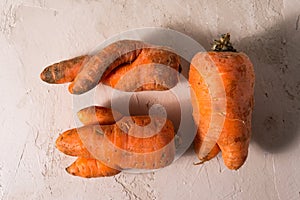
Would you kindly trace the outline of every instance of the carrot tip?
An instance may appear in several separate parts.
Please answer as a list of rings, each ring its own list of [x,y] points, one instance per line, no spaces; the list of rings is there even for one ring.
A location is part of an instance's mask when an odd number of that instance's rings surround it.
[[[44,81],[45,79],[45,77],[43,73],[40,74],[40,79]]]
[[[70,170],[68,166],[66,169],[65,167],[65,171],[69,173],[70,173]]]
[[[73,93],[73,83],[72,83],[70,84],[69,85],[68,90],[72,95]]]
[[[206,160],[201,161],[196,163],[195,161],[193,164],[194,165],[200,165],[206,162]]]

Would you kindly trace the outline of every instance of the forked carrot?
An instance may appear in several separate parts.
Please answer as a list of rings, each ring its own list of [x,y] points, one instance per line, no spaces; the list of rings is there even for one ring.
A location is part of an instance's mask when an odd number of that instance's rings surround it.
[[[168,165],[173,161],[175,153],[174,136],[174,130],[172,122],[168,120],[164,120],[158,117],[152,118],[154,124],[151,124],[151,118],[148,116],[134,116],[132,117],[123,117],[119,122],[119,124],[107,125],[93,125],[85,126],[67,131],[60,135],[56,142],[56,147],[62,152],[68,155],[90,158],[92,157],[102,161],[103,163],[119,170],[131,168],[132,169],[157,169]],[[154,127],[160,127],[154,132],[153,133]],[[136,135],[137,130],[144,130]],[[140,125],[144,129],[139,129]],[[91,152],[93,156],[89,153],[86,152]]]
[[[216,155],[220,148],[225,165],[230,169],[237,169],[241,167],[247,158],[249,142],[251,135],[251,119],[254,102],[254,87],[255,77],[252,63],[245,53],[238,52],[231,46],[229,34],[223,34],[220,40],[216,40],[212,51],[208,52],[199,53],[195,55],[192,61],[189,74],[189,81],[194,94],[192,97],[193,110],[193,114],[198,127],[195,143],[195,150],[200,160],[205,161],[211,159]],[[217,68],[217,74],[207,73],[210,76],[220,77],[224,88],[226,99],[226,109],[224,113],[213,113],[212,106],[219,99],[213,99],[211,95],[214,91],[209,89],[213,87],[206,82],[207,78],[199,72],[204,71],[208,72],[215,67]],[[221,127],[221,132],[217,141],[213,141],[207,133],[210,125],[216,123],[210,119],[214,115],[225,115],[225,119],[223,127]],[[206,142],[217,142],[216,146],[211,146],[212,150],[207,157],[201,154],[200,149]],[[220,89],[223,86],[217,85],[214,90]],[[216,84],[214,81],[210,84]]]

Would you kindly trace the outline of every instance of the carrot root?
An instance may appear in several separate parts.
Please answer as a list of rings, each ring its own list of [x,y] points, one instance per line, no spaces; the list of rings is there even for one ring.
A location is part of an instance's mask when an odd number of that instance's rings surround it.
[[[108,125],[116,123],[122,116],[122,114],[116,111],[113,111],[112,109],[100,106],[91,106],[80,110],[77,114],[77,115],[80,121],[85,125],[97,124],[104,125]]]
[[[66,169],[67,172],[72,175],[87,178],[91,178],[102,177],[113,176],[119,173],[120,173],[120,171],[112,168],[105,165],[100,161],[95,159],[82,158],[78,158],[77,160],[68,167]]]
[[[89,56],[85,55],[83,56],[75,57],[75,58],[67,60],[62,61],[58,63],[56,63],[45,68],[41,74],[40,73],[40,78],[44,81],[48,83],[55,84],[59,84],[63,83],[72,82],[75,78],[81,69],[84,64],[89,58]]]

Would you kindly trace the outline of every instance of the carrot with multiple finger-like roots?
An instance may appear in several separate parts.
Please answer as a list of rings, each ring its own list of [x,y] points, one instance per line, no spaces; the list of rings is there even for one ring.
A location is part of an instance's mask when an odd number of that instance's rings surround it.
[[[195,150],[200,160],[206,161],[217,155],[220,150],[225,164],[229,169],[237,169],[241,167],[245,161],[248,153],[248,149],[251,133],[251,117],[254,104],[253,95],[254,97],[254,85],[255,77],[252,63],[244,53],[238,52],[231,46],[229,34],[223,34],[220,40],[215,40],[213,51],[200,53],[196,54],[192,60],[189,75],[189,81],[194,95],[192,95],[193,113],[196,122],[198,126],[197,134],[194,143]],[[215,128],[215,133],[209,131]],[[222,116],[224,119],[222,122]]]
[[[141,41],[129,40],[120,40],[109,45],[92,56],[82,56],[51,65],[44,69],[40,76],[43,81],[50,83],[63,83],[72,82],[69,86],[69,91],[74,94],[80,94],[86,92],[94,87],[100,82],[116,88],[120,90],[129,91],[156,90],[165,90],[175,86],[178,80],[176,72],[179,70],[180,60],[179,56],[170,49],[165,47],[154,46]],[[118,84],[117,84],[123,77],[128,77]],[[130,75],[126,72],[132,70]],[[173,72],[173,76],[169,74]]]
[[[174,136],[174,128],[172,122],[163,118],[158,117],[140,116],[129,116],[123,117],[120,113],[104,107],[93,106],[84,109],[78,112],[79,119],[85,124],[85,126],[68,130],[63,133],[57,138],[56,143],[57,149],[66,154],[72,156],[80,157],[72,165],[67,168],[68,172],[74,175],[84,177],[95,177],[108,176],[109,174],[114,175],[123,169],[157,169],[168,165],[173,161],[175,153]]]
[[[148,116],[133,116],[129,117],[123,117],[120,121],[115,124],[109,125],[90,125],[66,131],[60,135],[56,142],[56,147],[62,152],[68,155],[89,158],[95,158],[102,161],[102,162],[119,170],[126,169],[154,169],[161,168],[168,165],[173,161],[175,153],[174,136],[174,130],[172,122],[158,117],[153,117],[152,119]]]

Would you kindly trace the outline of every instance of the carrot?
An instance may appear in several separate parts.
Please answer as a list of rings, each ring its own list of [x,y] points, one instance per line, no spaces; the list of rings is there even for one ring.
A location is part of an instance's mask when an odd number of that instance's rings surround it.
[[[73,81],[81,69],[84,64],[89,58],[89,56],[85,55],[83,56],[75,57],[75,58],[57,63],[56,63],[45,68],[41,74],[40,73],[40,78],[44,81],[48,83],[52,83],[58,84],[65,83]]]
[[[107,125],[116,123],[122,116],[122,114],[116,111],[114,111],[109,108],[104,107],[100,106],[91,106],[80,110],[77,114],[77,115],[80,121],[85,125],[96,124]]]
[[[251,135],[251,119],[254,102],[254,86],[255,78],[253,66],[250,60],[244,53],[238,52],[231,46],[229,34],[224,34],[220,40],[216,40],[212,51],[208,52],[203,52],[196,54],[192,60],[189,75],[189,81],[194,94],[192,96],[193,114],[195,121],[198,126],[197,133],[194,143],[195,150],[200,160],[206,161],[215,156],[220,148],[225,165],[230,169],[237,169],[241,167],[247,158],[249,142]],[[218,112],[212,109],[219,99],[212,97],[212,93],[216,93],[216,89],[221,91],[222,86],[217,85],[216,81],[206,82],[211,77],[219,77],[224,87],[224,91],[226,99],[225,104],[225,112]],[[224,124],[221,128],[221,132],[218,139],[212,138],[207,133],[211,122],[213,124],[217,122],[211,121],[212,117],[217,115],[225,117]],[[209,156],[205,157],[200,150],[204,146],[210,146]],[[211,73],[215,66],[217,69],[217,74]],[[216,86],[213,89],[212,85]]]
[[[92,57],[85,56],[84,62],[79,62],[77,57],[70,60],[63,61],[47,67],[41,74],[41,79],[46,82],[51,83],[61,83],[72,82],[69,86],[69,92],[76,94],[81,94],[93,88],[100,82],[124,91],[165,90],[174,86],[178,81],[176,73],[171,69],[179,70],[180,61],[179,56],[166,47],[153,46],[142,42],[143,41],[125,40],[121,40],[109,45]],[[131,75],[125,74],[132,69]],[[74,69],[72,68],[72,64],[74,64]],[[161,73],[162,69],[165,72]],[[148,83],[146,84],[139,84],[141,83]],[[118,82],[122,79],[121,83]]]
[[[135,116],[131,117],[123,117],[118,123],[120,124],[106,125],[90,125],[81,127],[77,129],[71,129],[72,136],[63,133],[57,140],[56,145],[60,151],[68,155],[91,158],[91,154],[86,154],[86,152],[91,152],[95,158],[101,161],[105,164],[113,167],[117,169],[157,169],[168,165],[173,161],[175,152],[174,139],[174,130],[172,122],[168,120],[165,121],[161,118],[157,117],[151,118],[148,116]],[[135,134],[139,130],[144,130],[137,135]],[[161,127],[153,132],[154,127]],[[139,129],[141,125],[143,129]]]
[[[100,177],[113,176],[119,173],[120,173],[120,171],[109,167],[105,165],[101,162],[95,159],[83,158],[78,158],[77,160],[68,167],[66,169],[67,172],[73,175],[87,178]]]

